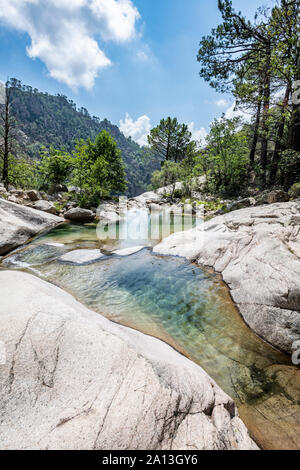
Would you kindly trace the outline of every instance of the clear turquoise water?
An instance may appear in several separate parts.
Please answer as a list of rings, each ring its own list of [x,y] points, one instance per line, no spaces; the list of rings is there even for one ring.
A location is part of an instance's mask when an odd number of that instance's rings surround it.
[[[97,240],[95,224],[85,226],[67,225],[59,227],[3,260],[2,267],[25,270],[53,283],[69,292],[85,305],[115,321],[163,339],[196,362],[231,396],[238,402],[243,418],[259,442],[270,439],[270,426],[276,427],[275,440],[278,447],[278,433],[283,444],[291,439],[291,434],[300,427],[284,414],[292,410],[299,424],[299,403],[291,391],[286,390],[276,371],[279,367],[280,374],[289,374],[293,369],[289,358],[261,340],[245,325],[232,301],[227,288],[218,275],[205,271],[181,258],[154,256],[150,247],[128,257],[110,255],[95,263],[78,266],[62,262],[59,258],[65,253],[80,248],[120,248],[133,244],[132,241]],[[262,412],[266,418],[262,424],[259,420]]]

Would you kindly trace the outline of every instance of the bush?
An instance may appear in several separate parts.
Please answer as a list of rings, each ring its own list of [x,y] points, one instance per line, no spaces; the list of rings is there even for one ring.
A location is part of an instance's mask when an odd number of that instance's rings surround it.
[[[28,162],[25,158],[19,159],[11,155],[9,157],[9,172],[8,170],[9,183],[14,186],[21,189],[38,189],[38,168],[36,162]],[[1,160],[0,167],[0,172],[2,173],[3,162]]]
[[[292,187],[290,191],[290,194],[291,198],[295,199],[300,198],[300,181],[299,183],[295,183]]]
[[[60,184],[64,184],[67,182],[73,167],[73,160],[71,155],[61,150],[56,150],[51,147],[47,151],[44,147],[40,153],[41,161],[39,167],[40,189],[47,190],[54,185]]]
[[[207,177],[206,189],[212,193],[219,193],[228,196],[239,194],[248,180],[248,165],[249,167],[248,155],[249,151],[247,137],[245,133],[240,130],[240,123],[239,118],[227,119],[223,116],[221,120],[216,120],[212,123],[210,133],[207,138],[207,144],[205,149],[201,152],[195,169],[201,174],[205,174]]]

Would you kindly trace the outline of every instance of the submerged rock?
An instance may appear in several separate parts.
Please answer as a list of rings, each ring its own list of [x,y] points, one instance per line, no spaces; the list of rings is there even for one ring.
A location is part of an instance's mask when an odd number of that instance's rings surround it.
[[[53,215],[38,211],[31,208],[19,205],[0,199],[0,255],[5,255],[10,251],[27,242],[32,237],[49,228],[49,229],[64,221],[62,219]]]
[[[59,258],[59,261],[66,262],[79,265],[86,264],[98,261],[99,260],[104,257],[106,256],[103,254],[98,250],[78,249],[80,250],[75,250],[68,253],[64,255]]]
[[[257,449],[239,417],[234,403],[201,368],[161,341],[113,323],[83,306],[68,294],[56,287],[28,274],[14,271],[2,271],[0,275],[0,337],[5,340],[6,352],[6,363],[0,367],[1,449],[80,449],[111,450],[140,449],[185,450],[208,449]]]
[[[186,232],[172,235],[154,248],[154,252],[159,254],[181,256],[205,266],[213,267],[216,271],[222,273],[224,280],[230,287],[232,296],[246,322],[257,334],[276,347],[291,354],[293,342],[300,340],[300,231],[299,202],[291,202],[258,207],[243,209],[215,218],[195,229]]]

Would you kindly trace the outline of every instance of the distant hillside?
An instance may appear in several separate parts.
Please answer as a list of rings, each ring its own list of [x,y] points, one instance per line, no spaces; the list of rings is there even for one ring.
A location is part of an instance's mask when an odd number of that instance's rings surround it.
[[[118,127],[105,119],[101,121],[97,116],[90,116],[85,108],[77,109],[75,103],[62,95],[51,95],[47,93],[42,93],[32,87],[24,85],[16,79],[10,79],[13,90],[13,98],[12,111],[18,122],[19,129],[25,134],[22,146],[23,151],[32,158],[37,158],[41,145],[52,146],[58,149],[64,149],[70,152],[74,149],[76,139],[85,139],[89,138],[94,139],[101,130],[105,129],[115,138],[122,153],[126,168],[128,183],[128,194],[133,197],[145,191],[150,183],[152,173],[160,167],[160,159],[152,155],[148,149],[142,148],[130,138],[126,138],[120,131]]]

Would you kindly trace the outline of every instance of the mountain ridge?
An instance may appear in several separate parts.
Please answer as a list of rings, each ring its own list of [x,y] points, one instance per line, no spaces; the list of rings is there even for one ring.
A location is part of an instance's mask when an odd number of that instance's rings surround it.
[[[125,137],[118,127],[106,119],[101,120],[95,116],[91,116],[86,108],[77,109],[76,104],[66,96],[61,94],[53,95],[46,92],[41,92],[37,89],[27,85],[16,79],[11,79],[9,83],[12,90],[12,113],[16,120],[19,130],[24,137],[19,144],[21,152],[32,159],[38,159],[41,146],[49,147],[49,146],[71,152],[75,149],[76,139],[93,139],[103,130],[108,131],[116,141],[122,152],[122,156],[125,164],[128,183],[127,195],[136,196],[146,191],[151,181],[151,175],[155,170],[160,168],[160,158],[152,154],[148,148],[142,147],[130,138]]]

